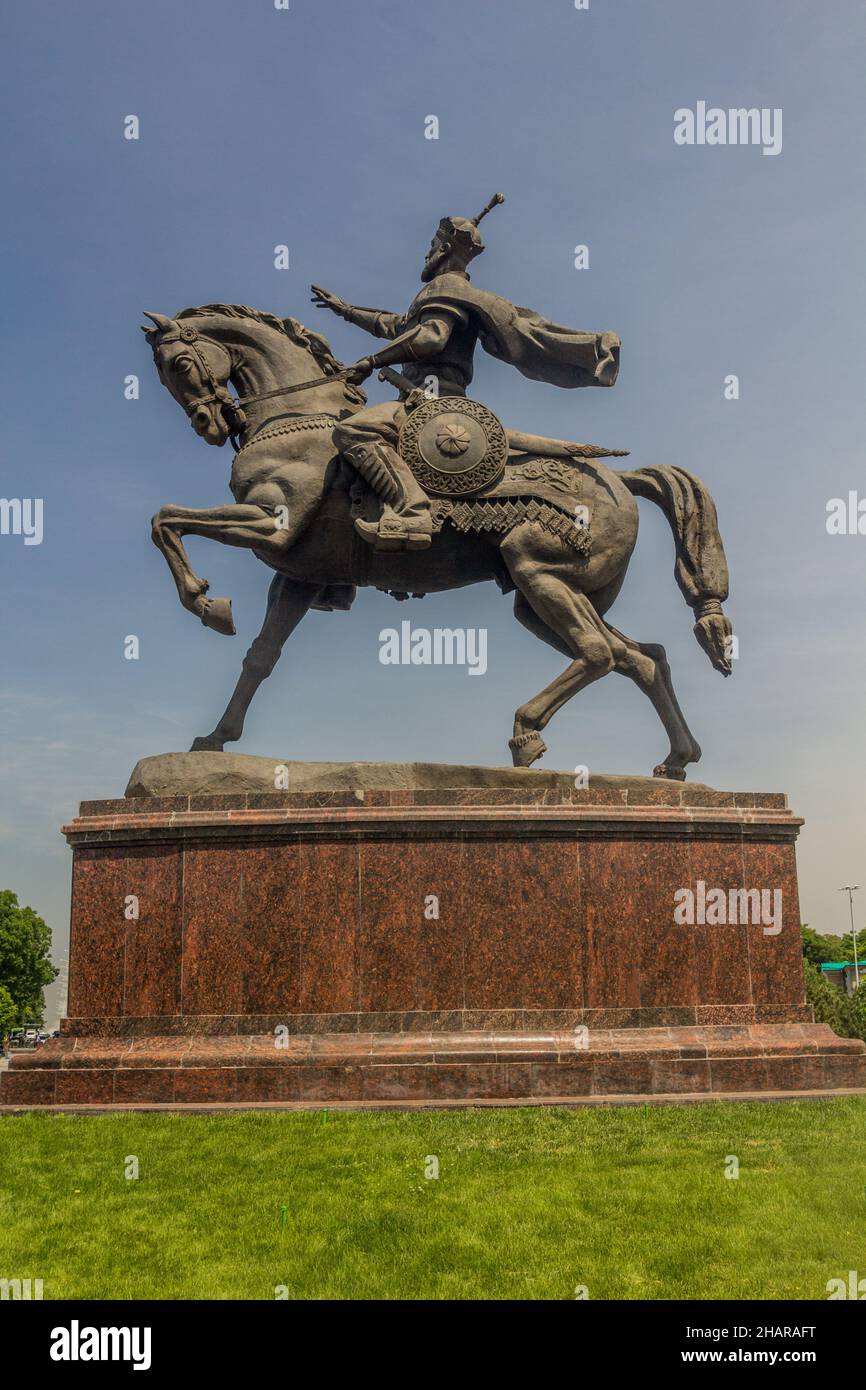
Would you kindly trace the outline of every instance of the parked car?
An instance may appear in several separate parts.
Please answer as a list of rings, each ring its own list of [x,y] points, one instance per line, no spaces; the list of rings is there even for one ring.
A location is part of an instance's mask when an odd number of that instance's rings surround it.
[[[47,1040],[47,1034],[42,1030],[36,1027],[13,1029],[8,1036],[7,1049],[35,1049]]]

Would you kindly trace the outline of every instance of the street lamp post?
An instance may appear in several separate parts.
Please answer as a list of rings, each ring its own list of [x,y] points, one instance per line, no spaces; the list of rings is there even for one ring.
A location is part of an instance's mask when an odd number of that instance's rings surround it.
[[[854,922],[853,911],[853,892],[858,890],[858,886],[846,886],[838,890],[847,892],[849,897],[849,907],[852,937],[853,943],[855,982],[855,988],[859,988],[860,982],[858,958],[857,939]]]

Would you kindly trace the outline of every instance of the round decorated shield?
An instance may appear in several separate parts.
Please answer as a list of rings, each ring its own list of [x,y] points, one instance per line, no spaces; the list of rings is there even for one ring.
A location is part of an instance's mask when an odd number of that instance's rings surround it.
[[[464,496],[482,490],[498,480],[504,469],[508,452],[507,438],[503,427],[495,415],[479,402],[456,396],[445,396],[425,401],[410,413],[399,437],[400,452],[425,491],[452,496]]]

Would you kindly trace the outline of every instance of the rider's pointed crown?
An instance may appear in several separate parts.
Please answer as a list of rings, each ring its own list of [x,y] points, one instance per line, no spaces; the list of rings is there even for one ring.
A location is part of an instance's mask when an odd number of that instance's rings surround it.
[[[461,254],[466,263],[478,255],[486,248],[478,229],[478,224],[493,208],[504,201],[504,195],[498,192],[474,219],[459,217],[443,217],[439,222],[438,233],[441,239],[449,241]]]

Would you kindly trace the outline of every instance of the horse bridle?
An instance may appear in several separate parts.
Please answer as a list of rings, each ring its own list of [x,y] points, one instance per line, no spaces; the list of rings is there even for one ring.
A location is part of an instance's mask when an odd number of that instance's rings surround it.
[[[221,385],[216,379],[212,368],[201,346],[198,331],[190,326],[181,326],[178,331],[162,335],[154,345],[154,350],[174,342],[183,342],[190,348],[210,389],[210,393],[183,405],[186,414],[192,421],[195,411],[204,406],[215,404],[220,406],[225,415],[233,448],[238,449],[237,439],[246,426],[246,417],[241,404],[250,403],[250,398],[245,398],[244,402],[234,400],[226,386]]]

